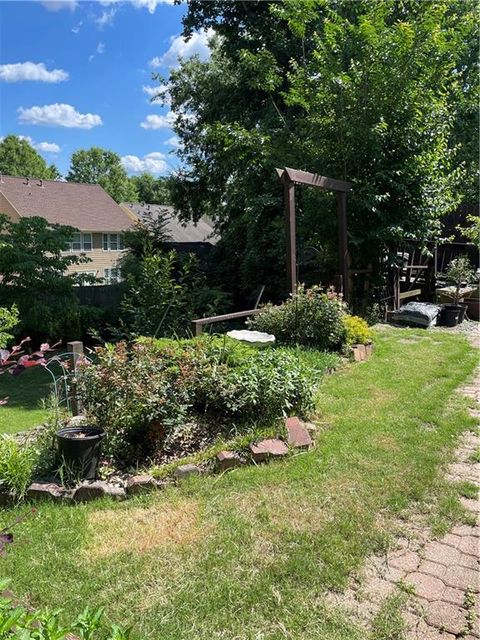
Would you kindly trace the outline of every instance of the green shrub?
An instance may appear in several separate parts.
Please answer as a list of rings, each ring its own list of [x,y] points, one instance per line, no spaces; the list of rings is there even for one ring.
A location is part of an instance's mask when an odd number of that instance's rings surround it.
[[[340,299],[333,293],[327,293],[317,286],[307,290],[301,285],[296,293],[284,303],[278,306],[266,305],[260,313],[249,321],[250,328],[275,335],[276,341],[280,344],[297,344],[316,348],[323,351],[340,351],[346,340],[346,333],[342,318],[344,311],[344,306]]]
[[[65,626],[61,621],[60,617],[62,612],[45,609],[37,611],[26,610],[23,606],[13,603],[11,598],[6,593],[7,581],[1,581],[0,586],[0,638],[16,638],[24,640],[66,640],[71,637],[80,638],[84,640],[129,640],[130,632],[116,625],[104,625],[102,620],[103,614],[103,609],[92,609],[88,607],[79,615],[73,623]]]
[[[0,307],[0,348],[5,348],[9,341],[13,339],[13,335],[8,332],[15,327],[19,322],[19,314],[18,309],[15,304],[10,308]]]
[[[346,330],[347,340],[347,345],[350,346],[354,344],[367,344],[372,342],[372,333],[366,321],[362,317],[345,314],[343,317],[343,322]]]
[[[289,412],[305,413],[312,407],[314,390],[320,375],[332,365],[330,357],[324,362],[320,359],[318,370],[313,364],[313,357],[301,359],[294,350],[283,348],[259,350],[230,339],[206,337],[194,340],[142,339],[130,347],[123,343],[97,349],[97,364],[85,366],[81,378],[81,388],[87,413],[90,419],[107,432],[106,449],[114,458],[131,462],[167,449],[189,425],[201,423],[208,432],[203,435],[212,442],[218,434],[227,435],[251,427],[253,423],[271,422]]]
[[[235,359],[235,351],[227,348],[220,358],[212,350],[198,367],[192,394],[197,411],[214,415],[218,419],[228,419],[238,424],[272,420],[292,411],[304,414],[313,407],[313,383],[311,372],[303,367],[300,361],[292,354],[280,349],[254,350],[241,361]]]
[[[31,480],[37,459],[37,455],[33,447],[21,444],[11,436],[4,434],[0,436],[0,487],[4,490],[12,491],[18,497],[23,496]]]

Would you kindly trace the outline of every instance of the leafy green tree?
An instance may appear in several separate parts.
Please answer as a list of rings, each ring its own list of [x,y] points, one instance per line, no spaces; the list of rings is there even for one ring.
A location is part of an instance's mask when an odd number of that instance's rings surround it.
[[[172,71],[166,86],[176,117],[174,128],[182,144],[178,153],[184,164],[171,184],[172,200],[185,218],[194,219],[209,214],[222,236],[224,261],[217,263],[219,275],[230,289],[248,295],[257,283],[265,283],[270,296],[284,291],[284,234],[282,218],[283,190],[274,168],[290,166],[353,182],[353,190],[348,199],[350,246],[354,266],[380,272],[401,242],[434,240],[441,232],[440,219],[460,202],[466,166],[459,156],[459,124],[462,112],[470,112],[478,92],[478,77],[472,72],[471,51],[476,32],[474,1],[304,0],[233,2],[191,0],[184,22],[186,37],[199,28],[213,28],[220,37],[213,41],[211,59],[206,63],[193,58]],[[308,247],[313,247],[323,262],[330,262],[329,273],[335,273],[336,249],[335,203],[332,198],[298,188],[298,233],[299,255]]]
[[[42,157],[31,145],[27,140],[14,135],[7,135],[0,143],[0,174],[15,176],[22,176],[39,179],[57,179],[61,177],[59,171],[53,164],[49,166]]]
[[[78,150],[72,154],[70,170],[66,177],[67,180],[71,182],[98,184],[117,202],[132,202],[137,201],[137,194],[135,186],[130,180],[121,164],[120,156],[112,151],[103,149],[99,147],[93,147],[86,150]]]
[[[86,276],[65,273],[69,266],[89,262],[88,257],[63,253],[76,229],[64,225],[52,224],[40,217],[22,218],[16,224],[4,216],[0,216],[0,272],[2,276],[0,283],[0,305],[8,307],[14,305],[18,308],[20,323],[14,328],[17,335],[30,335],[55,339],[62,338],[79,337],[80,329],[80,308],[73,286],[80,283]]]
[[[167,205],[171,204],[171,200],[168,185],[168,178],[163,177],[155,178],[151,173],[144,173],[138,176],[132,176],[130,179],[136,190],[138,201],[152,204]]]

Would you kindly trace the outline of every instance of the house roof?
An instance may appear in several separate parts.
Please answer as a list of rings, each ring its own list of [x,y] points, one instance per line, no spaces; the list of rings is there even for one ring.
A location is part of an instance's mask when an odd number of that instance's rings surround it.
[[[56,223],[73,226],[83,231],[101,231],[120,232],[132,226],[132,220],[125,212],[99,185],[47,180],[30,179],[26,185],[26,178],[1,175],[0,180],[0,191],[15,209],[21,217],[27,217],[40,216],[52,223]]]
[[[214,232],[213,223],[204,215],[197,223],[189,222],[182,222],[175,214],[173,207],[165,205],[160,205],[141,203],[122,203],[121,206],[133,213],[136,219],[141,220],[145,219],[149,215],[156,217],[161,215],[165,216],[166,224],[166,230],[170,236],[170,242],[186,244],[191,243],[208,243],[214,245],[218,242],[219,238]]]

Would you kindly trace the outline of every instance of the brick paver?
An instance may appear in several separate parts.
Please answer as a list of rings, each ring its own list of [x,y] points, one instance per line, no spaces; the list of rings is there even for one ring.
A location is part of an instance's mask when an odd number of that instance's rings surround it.
[[[343,603],[337,602],[351,609],[363,626],[368,627],[387,596],[400,586],[413,594],[409,599],[403,613],[407,640],[480,640],[480,504],[478,500],[461,498],[462,505],[472,514],[475,525],[459,524],[440,539],[429,539],[429,528],[424,523],[412,521],[407,523],[407,530],[411,534],[397,540],[397,550],[384,557],[372,557],[367,563],[360,580],[344,594]],[[453,482],[468,481],[480,487],[480,464],[472,461],[472,453],[480,449],[480,437],[478,428],[461,436],[454,459],[447,470],[447,479]],[[480,369],[473,383],[461,389],[469,397],[480,403]],[[477,409],[471,409],[472,415],[476,417],[480,415]]]

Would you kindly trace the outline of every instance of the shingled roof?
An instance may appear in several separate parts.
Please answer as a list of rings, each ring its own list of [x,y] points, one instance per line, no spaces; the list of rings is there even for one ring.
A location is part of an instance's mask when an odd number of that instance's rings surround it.
[[[120,232],[132,226],[132,219],[99,185],[47,180],[30,179],[26,185],[26,178],[1,175],[0,180],[0,191],[15,209],[21,217],[27,217],[40,216],[52,223],[56,223],[73,226],[82,231],[97,231]]]
[[[121,203],[121,206],[133,213],[136,218],[142,220],[151,214],[153,217],[164,216],[166,221],[166,230],[170,237],[170,242],[182,244],[197,243],[204,243],[215,245],[219,239],[214,231],[213,224],[209,219],[204,216],[197,223],[189,222],[182,222],[175,214],[173,207],[165,205],[160,205],[140,203]]]

